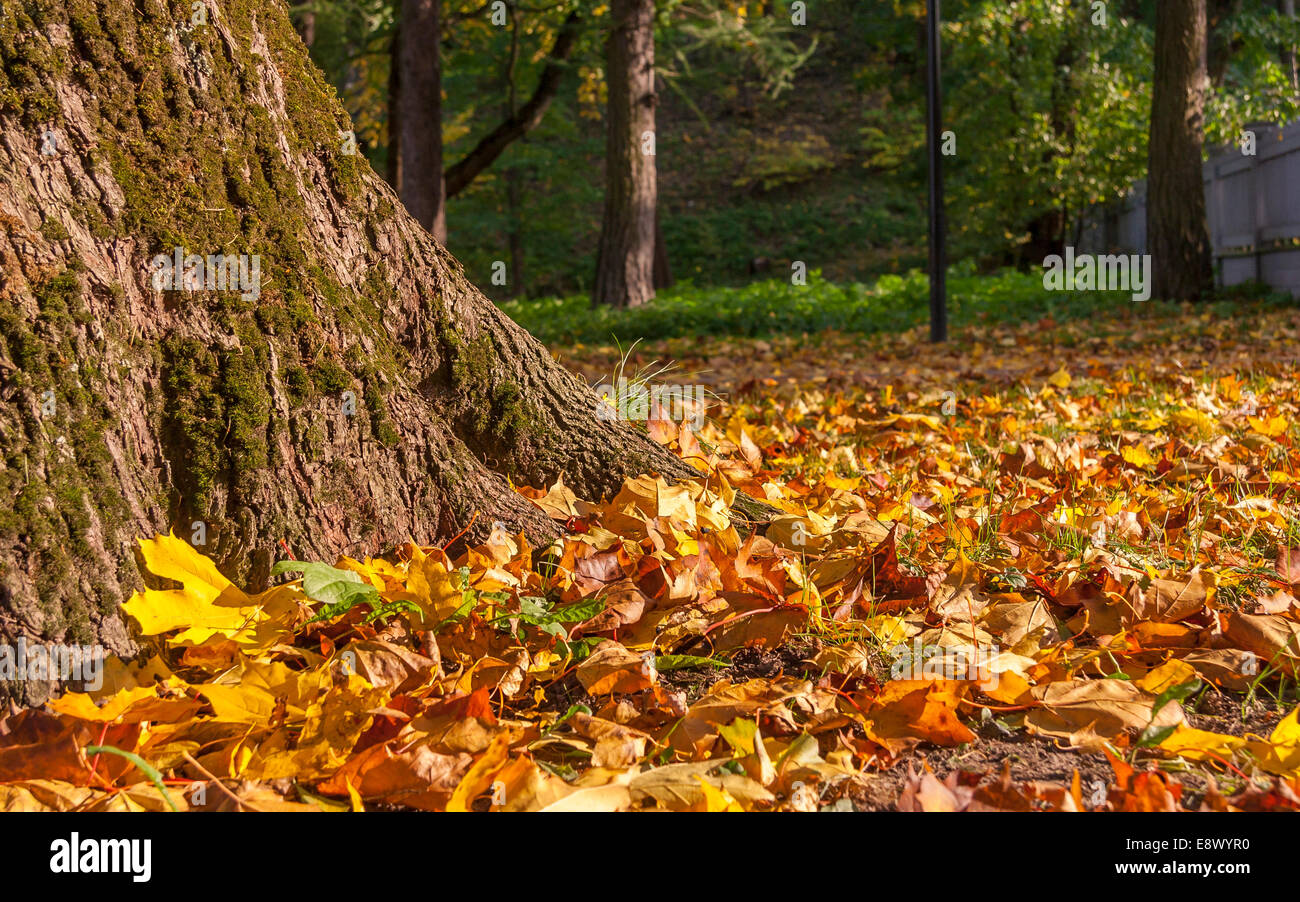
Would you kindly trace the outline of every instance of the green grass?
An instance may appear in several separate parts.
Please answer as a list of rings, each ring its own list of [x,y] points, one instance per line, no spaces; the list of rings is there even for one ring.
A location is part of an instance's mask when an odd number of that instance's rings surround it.
[[[586,296],[513,301],[501,304],[503,310],[545,344],[601,344],[691,336],[763,337],[833,330],[866,334],[907,331],[928,321],[928,281],[925,272],[914,271],[904,276],[886,275],[872,284],[827,282],[814,270],[805,286],[795,286],[781,276],[740,287],[700,287],[686,282],[660,294],[651,304],[629,310],[593,309]],[[1032,322],[1049,316],[1058,321],[1105,316],[1159,317],[1179,308],[1156,302],[1134,303],[1125,292],[1052,292],[1043,289],[1041,272],[1003,271],[988,275],[976,275],[966,266],[951,267],[948,285],[950,319],[955,329],[975,324]],[[1204,308],[1235,307],[1248,299],[1266,305],[1293,304],[1291,298],[1250,289],[1226,294]]]

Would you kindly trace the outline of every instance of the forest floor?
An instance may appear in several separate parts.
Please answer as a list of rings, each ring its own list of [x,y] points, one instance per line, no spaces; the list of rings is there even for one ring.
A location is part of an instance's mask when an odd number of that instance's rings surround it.
[[[183,540],[163,536],[140,543],[145,564],[180,587],[139,593],[126,609],[156,648],[135,662],[109,661],[102,687],[0,720],[0,809],[184,808],[675,810],[1144,810],[1300,808],[1297,666],[1300,648],[1300,509],[1297,505],[1300,313],[1278,309],[1229,317],[1202,310],[968,330],[945,346],[930,346],[919,331],[873,338],[830,334],[774,339],[686,338],[634,349],[563,347],[556,356],[594,385],[685,386],[705,404],[646,420],[645,429],[700,469],[699,481],[671,487],[651,477],[629,480],[614,499],[578,499],[564,485],[519,487],[565,529],[549,550],[503,533],[457,554],[407,544],[386,558],[287,566],[304,577],[257,596],[244,596]],[[780,511],[759,535],[733,522],[728,510],[740,491]]]

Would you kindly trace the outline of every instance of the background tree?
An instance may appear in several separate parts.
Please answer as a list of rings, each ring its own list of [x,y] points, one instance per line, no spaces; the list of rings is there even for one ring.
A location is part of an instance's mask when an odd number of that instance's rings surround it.
[[[948,56],[944,69],[955,151],[951,161],[953,243],[956,257],[973,255],[986,263],[1040,266],[1044,258],[1077,241],[1080,215],[1087,207],[1119,198],[1145,173],[1151,29],[1139,19],[1129,19],[1112,7],[1104,21],[1097,19],[1090,2],[1017,1],[968,5],[944,35]],[[906,119],[908,142],[924,141],[924,131]],[[924,103],[899,88],[899,101],[910,104]]]
[[[442,106],[440,55],[440,0],[402,0],[399,36],[396,41],[397,141],[396,188],[406,209],[441,243],[446,243],[446,188],[443,169]]]
[[[1207,84],[1207,21],[1206,0],[1162,0],[1156,12],[1155,61],[1150,132],[1147,213],[1147,244],[1153,267],[1153,295],[1162,299],[1197,300],[1212,281],[1212,264],[1202,174],[1205,103]]]
[[[1226,0],[1213,0],[1209,10],[1209,63],[1210,85],[1206,108],[1206,141],[1210,145],[1238,144],[1242,130],[1251,124],[1260,122],[1287,123],[1300,116],[1300,94],[1297,90],[1288,53],[1300,40],[1300,23],[1266,0],[1239,3]]]
[[[674,273],[700,283],[745,282],[751,259],[806,260],[834,279],[869,278],[924,262],[923,137],[922,1],[822,0],[808,9],[807,25],[794,27],[786,0],[767,3],[759,17],[753,4],[726,0],[658,0],[655,32],[658,219],[657,261],[671,259]],[[953,261],[1037,266],[1048,248],[1076,240],[1083,208],[1118,198],[1146,173],[1156,0],[1106,3],[1104,26],[1087,0],[953,0],[945,5],[945,85],[957,156],[950,158]],[[572,176],[601,170],[605,154],[604,5],[511,3],[503,28],[481,0],[444,0],[442,25],[443,141],[452,229],[451,248],[488,292],[590,295],[604,207],[603,179]],[[1291,121],[1300,115],[1300,100],[1285,62],[1297,29],[1276,0],[1209,0],[1210,78],[1205,124],[1207,145],[1235,143],[1248,123]],[[312,54],[344,98],[364,153],[382,173],[393,155],[389,52],[396,19],[396,0],[310,0],[318,21]],[[550,70],[561,76],[544,115],[523,141],[513,140],[467,184],[461,166],[509,120],[503,71],[518,22],[515,111],[522,113]],[[505,290],[490,283],[490,273],[513,243],[527,264],[527,283],[514,276]],[[571,12],[585,9],[588,20],[556,67],[558,39]]]
[[[658,189],[656,176],[655,135],[654,0],[612,0],[606,51],[606,79],[608,94],[606,118],[606,193],[592,302],[617,307],[641,306],[654,296],[654,259]]]
[[[515,26],[512,30],[509,70],[511,74],[506,83],[509,111],[504,119],[475,144],[473,149],[447,171],[447,197],[454,197],[466,188],[472,180],[494,163],[511,143],[523,137],[538,126],[556,97],[567,68],[567,61],[574,49],[583,24],[583,18],[577,9],[568,14],[558,31],[533,93],[523,106],[518,107],[514,98],[515,82],[514,74],[518,51],[517,43],[518,13],[514,14]]]

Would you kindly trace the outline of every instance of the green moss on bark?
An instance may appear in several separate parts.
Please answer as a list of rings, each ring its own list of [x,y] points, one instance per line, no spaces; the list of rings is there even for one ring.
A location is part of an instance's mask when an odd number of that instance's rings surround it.
[[[246,333],[244,346],[237,349],[217,351],[194,339],[168,339],[163,342],[166,394],[163,413],[165,442],[173,469],[173,481],[179,493],[177,508],[183,514],[210,516],[214,490],[219,481],[230,484],[233,500],[253,491],[269,462],[267,436],[271,426],[272,401],[267,382],[269,368],[266,345]]]
[[[35,566],[35,587],[45,635],[85,641],[92,638],[90,613],[111,611],[122,599],[98,580],[86,592],[73,581],[74,569],[94,556],[91,537],[97,519],[105,548],[113,548],[122,537],[117,533],[127,511],[104,438],[113,421],[103,376],[94,365],[79,365],[78,338],[88,317],[77,270],[68,269],[31,286],[38,313],[30,321],[15,307],[0,309],[0,356],[16,364],[6,375],[4,389],[18,418],[5,424],[4,465],[0,470],[0,494],[12,499],[12,505],[0,509],[0,542],[21,544],[29,550]]]

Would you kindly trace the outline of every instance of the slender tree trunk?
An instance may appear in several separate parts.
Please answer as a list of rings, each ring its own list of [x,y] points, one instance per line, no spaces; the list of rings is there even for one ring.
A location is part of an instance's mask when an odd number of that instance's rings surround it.
[[[1207,0],[1207,68],[1210,85],[1220,86],[1227,73],[1228,64],[1239,48],[1240,38],[1231,29],[1223,27],[1224,21],[1239,12],[1241,4],[1240,0]]]
[[[510,282],[506,296],[513,298],[523,293],[524,277],[524,251],[522,239],[522,202],[519,170],[512,167],[506,169],[504,176],[508,222],[507,241],[510,266]],[[511,46],[504,72],[504,79],[507,92],[505,121],[513,121],[517,113],[516,69],[519,55],[519,11],[516,7],[512,12],[512,27]]]
[[[398,127],[399,131],[397,177],[399,195],[408,212],[441,243],[445,244],[447,235],[445,209],[446,192],[443,171],[441,112],[439,0],[401,0],[401,39],[398,43]]]
[[[1290,74],[1293,90],[1300,90],[1300,68],[1297,63],[1297,54],[1295,44],[1289,44],[1284,50],[1283,57],[1286,70]],[[1281,0],[1281,13],[1289,20],[1295,21],[1296,16],[1296,5],[1295,0]]]
[[[400,115],[399,104],[401,88],[400,72],[401,68],[399,59],[401,34],[400,23],[395,24],[390,46],[387,109],[387,127],[388,143],[386,151],[385,178],[394,191],[399,191],[400,159]]]
[[[510,283],[507,293],[508,297],[515,298],[525,294],[525,251],[523,239],[523,221],[521,180],[519,172],[511,167],[504,174],[506,192],[508,225],[507,244],[510,266]]]
[[[654,297],[655,226],[657,201],[656,163],[654,154],[655,114],[653,0],[612,0],[610,33],[606,47],[607,114],[606,195],[592,303],[623,307],[639,306]]]
[[[298,31],[304,43],[309,49],[314,46],[316,35],[316,13],[311,10],[307,10],[301,13],[298,23]]]
[[[42,153],[42,134],[13,117],[0,119],[0,172],[24,175],[0,180],[0,497],[11,500],[0,512],[0,640],[96,642],[125,657],[136,649],[118,605],[143,584],[133,552],[137,538],[171,530],[206,553],[237,584],[260,588],[278,557],[324,560],[386,552],[402,542],[445,542],[465,529],[477,542],[499,521],[540,548],[558,533],[551,521],[510,487],[564,481],[585,498],[615,492],[626,476],[655,471],[672,480],[698,473],[627,423],[600,419],[597,397],[466,280],[462,266],[414,220],[361,156],[344,154],[335,139],[345,112],[305,53],[282,1],[210,0],[209,24],[181,36],[167,19],[142,13],[134,0],[101,0],[75,21],[78,41],[39,42],[40,54],[19,58],[32,84],[60,85],[56,153]],[[239,263],[204,289],[166,277],[177,256]],[[68,7],[46,6],[39,26],[20,5],[8,12],[20,34],[73,34]],[[53,685],[32,681],[0,690],[31,704],[48,697]]]
[[[1207,41],[1206,0],[1160,0],[1156,14],[1155,73],[1149,147],[1149,169],[1147,211],[1148,251],[1152,256],[1154,297],[1175,300],[1197,300],[1210,284],[1212,276],[1211,246],[1208,235],[1202,171]]]
[[[662,230],[660,216],[660,208],[656,204],[655,219],[654,253],[653,272],[653,288],[657,291],[671,287],[674,281],[672,274]]]

